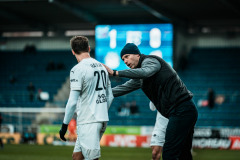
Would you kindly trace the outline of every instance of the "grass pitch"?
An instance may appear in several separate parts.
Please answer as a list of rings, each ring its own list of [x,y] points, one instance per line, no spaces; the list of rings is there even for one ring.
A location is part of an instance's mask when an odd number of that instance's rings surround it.
[[[42,146],[38,145],[24,145],[5,145],[4,149],[0,149],[0,160],[13,160],[11,159],[18,160],[70,160],[72,154],[73,146],[58,146],[46,145]],[[151,148],[131,148],[109,147],[102,147],[102,155],[101,160],[151,160]],[[221,150],[199,149],[194,149],[194,157],[193,155],[194,160],[239,160],[240,155],[240,151],[226,150]]]

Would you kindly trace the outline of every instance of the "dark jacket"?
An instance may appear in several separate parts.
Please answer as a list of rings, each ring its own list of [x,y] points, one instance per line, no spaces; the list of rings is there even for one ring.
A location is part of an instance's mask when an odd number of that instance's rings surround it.
[[[144,55],[142,54],[139,61],[137,68],[140,68],[142,63],[145,58],[151,57],[155,58],[160,62],[161,66],[160,70],[155,74],[153,76],[143,79],[142,89],[149,99],[153,102],[157,109],[163,116],[168,117],[169,114],[172,109],[176,107],[183,102],[189,100],[193,97],[193,94],[189,91],[185,85],[179,77],[174,69],[166,62],[161,58],[157,56],[148,55]]]

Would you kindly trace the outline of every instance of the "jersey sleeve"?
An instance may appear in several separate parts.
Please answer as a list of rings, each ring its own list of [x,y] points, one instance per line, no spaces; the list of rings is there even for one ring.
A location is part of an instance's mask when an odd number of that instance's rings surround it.
[[[83,70],[75,69],[73,68],[70,73],[70,86],[71,90],[82,90],[82,83],[83,79],[82,81],[84,75],[82,71]]]
[[[161,115],[160,112],[157,111],[157,115],[155,124],[154,129],[152,133],[151,143],[150,146],[163,146],[165,142],[165,138],[166,130],[169,120]]]
[[[80,92],[78,91],[70,91],[69,99],[68,100],[65,110],[65,114],[63,122],[65,124],[69,124],[70,120],[71,120],[73,115],[75,112],[78,99],[80,95]]]
[[[110,80],[108,80],[107,89],[106,87],[107,101],[107,105],[108,109],[109,109],[111,105],[114,98],[113,95],[112,91],[111,84]]]

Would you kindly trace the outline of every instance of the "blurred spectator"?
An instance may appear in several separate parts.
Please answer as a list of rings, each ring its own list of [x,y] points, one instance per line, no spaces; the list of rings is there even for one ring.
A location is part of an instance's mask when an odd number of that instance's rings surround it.
[[[1,136],[0,138],[0,145],[3,150],[4,147],[3,142]],[[1,134],[1,129],[2,125],[1,127],[2,123],[2,116],[0,112],[0,132]]]
[[[129,102],[124,103],[126,104],[121,105],[118,109],[118,115],[121,116],[129,116],[130,114],[130,107],[131,103]]]
[[[48,101],[50,96],[49,97],[49,93],[45,91],[43,93],[42,89],[38,89],[37,98],[39,101]]]
[[[76,122],[75,118],[71,118],[73,119],[69,122],[68,128],[69,134],[69,141],[76,141],[77,136],[76,131]]]
[[[11,83],[12,85],[16,83],[17,79],[15,75],[13,74],[11,74],[9,78],[10,85]]]
[[[138,114],[139,112],[137,104],[136,106],[136,101],[135,100],[131,102],[130,109],[130,114]]]
[[[2,118],[1,111],[0,113],[0,133],[1,131]]]
[[[35,90],[35,87],[31,81],[27,87],[27,89],[29,93],[29,99],[32,103],[34,99]]]
[[[180,60],[179,64],[180,62],[179,66],[179,69],[183,71],[186,69],[188,63],[188,59],[186,55],[184,54],[185,55],[181,55],[179,62]]]
[[[209,108],[213,108],[215,105],[215,93],[213,89],[211,88],[209,88],[208,91],[208,106]]]
[[[217,95],[215,102],[216,104],[221,105],[222,105],[222,104],[225,100],[225,96],[223,95]]]
[[[23,143],[34,144],[35,144],[36,140],[36,132],[35,134],[32,130],[32,128],[28,127],[30,128],[26,129],[28,130],[22,133],[22,137]]]
[[[64,64],[65,63],[61,63],[61,62],[57,64],[57,70],[65,70],[66,68]]]
[[[37,99],[40,101],[42,101],[41,96],[42,89],[40,88],[39,87],[37,95]]]
[[[48,65],[47,63],[46,71],[52,71],[56,69],[56,66],[54,62],[53,61],[49,61]]]
[[[235,103],[240,102],[239,99],[240,101],[240,96],[239,91],[235,90],[237,91],[233,91],[235,92],[231,95],[231,102]]]
[[[30,44],[30,53],[32,54],[36,54],[36,46],[32,44],[31,46]]]
[[[35,45],[31,44],[31,45],[28,44],[24,47],[23,54],[36,54],[36,49]]]
[[[23,54],[28,54],[29,52],[29,44],[25,45],[25,46],[23,50]]]
[[[208,105],[208,100],[200,99],[199,99],[197,103],[197,106],[200,107],[207,107]]]
[[[188,57],[187,52],[188,54],[186,47],[187,49],[186,45],[183,45],[181,49],[181,54],[180,55],[178,69],[183,71],[187,68],[188,62]]]

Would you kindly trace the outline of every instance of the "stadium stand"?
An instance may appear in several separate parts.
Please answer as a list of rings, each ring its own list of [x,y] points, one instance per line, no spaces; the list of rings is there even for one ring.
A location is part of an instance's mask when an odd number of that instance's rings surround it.
[[[240,88],[239,82],[240,80],[240,65],[239,61],[240,57],[240,48],[193,48],[190,54],[187,69],[178,73],[187,86],[194,94],[194,99],[196,103],[202,100],[207,100],[207,92],[208,88],[213,88],[216,94],[216,98],[220,96],[224,98],[224,101],[220,104],[216,103],[213,109],[207,107],[202,107],[198,104],[199,117],[196,126],[200,127],[203,126],[224,127],[225,126],[235,127],[239,126],[240,122],[240,109],[239,104],[240,92],[239,94]]]
[[[69,74],[70,68],[74,65],[72,60],[72,56],[66,51],[40,51],[36,54],[21,55],[21,52],[3,52],[0,54],[1,58],[1,86],[0,84],[1,92],[1,100],[0,102],[1,106],[15,106],[28,107],[26,106],[33,107],[40,107],[44,106],[44,102],[39,102],[36,98],[37,90],[39,89],[49,92],[50,96],[50,100],[52,100],[53,96],[61,86],[64,81],[65,83],[66,78]],[[27,87],[30,82],[32,82],[36,89],[35,93],[34,102],[30,103],[29,102]],[[56,65],[56,69],[51,71],[46,71],[47,63],[52,59]],[[9,83],[9,79],[13,74],[17,81],[13,84]],[[66,68],[64,69],[57,69],[57,65],[62,62]]]
[[[46,101],[42,101],[37,98],[38,89],[49,93],[49,100],[47,101],[52,101],[54,96],[65,81],[68,76],[69,76],[69,72],[73,65],[77,63],[73,58],[75,58],[71,55],[71,51],[39,51],[35,54],[27,53],[29,54],[23,54],[23,52],[15,51],[8,51],[0,53],[0,92],[0,107],[23,107],[40,108],[45,106]],[[19,124],[17,116],[13,115],[3,114],[4,122],[15,124]],[[31,81],[35,87],[33,102],[29,100],[29,95],[27,87]],[[45,70],[49,61],[54,61],[55,65],[56,65],[54,70],[49,71]],[[35,117],[23,117],[22,124],[31,124]],[[14,76],[14,82],[11,81]]]
[[[189,55],[188,64],[185,70],[179,71],[179,75],[186,84],[189,89],[195,94],[194,99],[197,104],[201,100],[207,100],[207,91],[209,87],[213,88],[217,96],[221,94],[224,98],[224,102],[221,104],[216,104],[214,108],[202,107],[198,106],[199,116],[197,123],[197,127],[204,127],[208,126],[219,127],[229,126],[234,127],[239,126],[240,122],[240,108],[238,105],[240,101],[240,86],[238,82],[240,81],[240,73],[239,75],[240,65],[239,61],[240,57],[240,48],[194,48]],[[38,51],[37,54],[30,54],[24,55],[20,52],[7,52],[1,52],[1,58],[0,63],[1,67],[0,82],[0,106],[5,107],[45,107],[45,102],[39,101],[35,98],[33,102],[29,102],[27,87],[30,81],[35,85],[36,89],[40,88],[44,91],[50,92],[50,101],[52,101],[54,96],[69,76],[69,71],[76,63],[73,56],[66,51]],[[115,99],[109,111],[110,120],[109,125],[124,125],[128,126],[145,125],[154,125],[156,116],[156,111],[151,111],[149,108],[149,100],[140,89],[127,95],[116,98]],[[119,105],[135,100],[139,109],[139,113],[134,115],[124,116],[118,116],[118,109]],[[49,61],[54,60],[54,63],[63,63],[66,68],[62,70],[46,71],[46,67]],[[128,79],[111,78],[112,86],[124,83]],[[9,120],[18,123],[17,116],[6,115],[4,118],[9,122]],[[9,83],[9,78],[13,73],[17,81],[13,84]],[[28,125],[34,117],[26,117],[22,122]],[[51,123],[55,124],[61,124],[61,119],[58,120]]]

